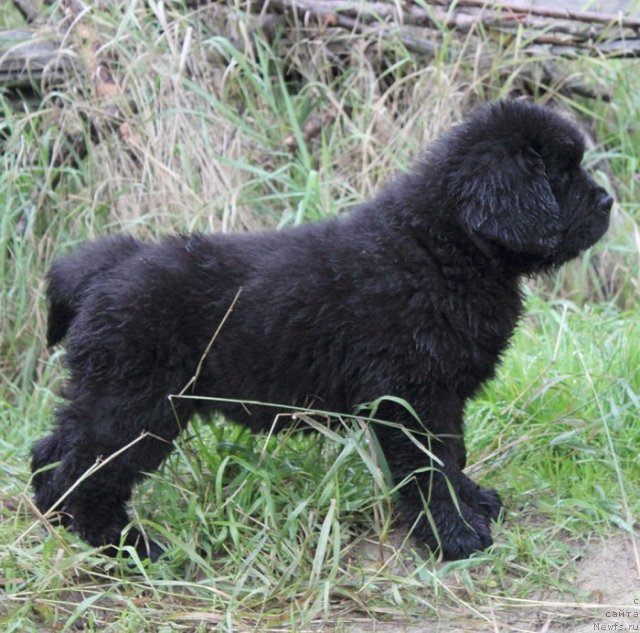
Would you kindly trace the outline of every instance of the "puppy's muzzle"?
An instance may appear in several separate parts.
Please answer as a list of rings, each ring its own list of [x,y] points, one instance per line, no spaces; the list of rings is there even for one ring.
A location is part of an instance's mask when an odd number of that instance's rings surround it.
[[[597,193],[596,204],[596,208],[599,213],[603,215],[607,214],[610,212],[613,202],[612,196],[608,194],[606,190],[602,188],[599,188]]]

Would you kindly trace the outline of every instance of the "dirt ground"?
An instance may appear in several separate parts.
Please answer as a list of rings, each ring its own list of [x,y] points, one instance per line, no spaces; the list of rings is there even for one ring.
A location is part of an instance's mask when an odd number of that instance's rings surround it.
[[[474,614],[472,609],[451,610],[442,614],[438,619],[429,618],[421,622],[402,623],[398,622],[377,622],[364,618],[360,621],[354,620],[318,629],[318,633],[478,633],[482,632],[503,633],[582,633],[602,631],[640,631],[640,560],[638,550],[640,542],[629,535],[621,533],[609,539],[594,538],[584,546],[582,555],[576,563],[574,593],[548,594],[541,600],[534,596],[529,603],[515,600],[513,607],[505,606],[505,600],[497,598],[495,613]],[[375,546],[363,547],[362,558],[371,560],[381,555]],[[389,550],[396,548],[391,544]]]
[[[577,626],[568,625],[558,631],[574,633],[585,633],[595,631],[640,631],[640,564],[638,559],[640,543],[627,534],[607,540],[595,540],[585,549],[584,556],[578,563],[577,587],[588,593],[590,602],[603,606],[595,609],[577,609],[578,613],[589,616],[589,621]],[[550,627],[549,631],[557,630]]]
[[[500,625],[493,629],[479,629],[504,632],[519,631],[541,633],[584,633],[596,631],[640,631],[640,562],[638,550],[640,543],[628,534],[620,534],[608,539],[595,538],[585,545],[581,558],[576,562],[575,596],[570,594],[557,594],[523,611],[521,622],[515,622],[508,617],[504,625]],[[516,624],[513,629],[508,627]]]

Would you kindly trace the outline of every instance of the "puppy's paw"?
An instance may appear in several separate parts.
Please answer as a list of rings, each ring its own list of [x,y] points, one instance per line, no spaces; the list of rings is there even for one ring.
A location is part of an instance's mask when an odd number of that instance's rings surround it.
[[[123,540],[121,540],[121,535],[117,527],[112,529],[108,529],[102,532],[99,536],[94,533],[88,535],[87,531],[79,532],[83,539],[96,546],[101,546],[103,554],[115,558],[121,555],[125,558],[130,557],[130,550],[125,549],[121,549],[121,545],[127,546],[134,549],[138,557],[142,560],[148,559],[153,563],[157,562],[164,554],[164,550],[160,545],[149,539],[143,537],[139,530],[132,526],[126,533]]]
[[[465,476],[462,483],[461,496],[465,503],[471,507],[477,512],[481,513],[487,516],[490,520],[495,521],[499,519],[503,505],[499,493],[493,489],[482,488],[472,480]]]
[[[152,540],[143,538],[139,531],[135,528],[131,528],[126,539],[126,544],[133,545],[137,554],[141,560],[148,559],[153,563],[157,562],[164,554],[165,552],[164,548]]]
[[[450,500],[434,500],[429,505],[430,520],[425,517],[419,522],[417,535],[432,551],[441,550],[444,560],[455,560],[467,558],[474,552],[484,550],[494,543],[491,537],[489,516],[483,512],[479,512],[460,499],[456,507]]]
[[[165,551],[159,544],[153,541],[149,541],[148,546],[148,556],[149,560],[153,563],[157,562],[160,558],[164,555]]]
[[[476,500],[479,506],[489,518],[491,521],[497,521],[500,517],[503,506],[501,498],[498,492],[494,489],[482,488],[479,487],[477,493]]]

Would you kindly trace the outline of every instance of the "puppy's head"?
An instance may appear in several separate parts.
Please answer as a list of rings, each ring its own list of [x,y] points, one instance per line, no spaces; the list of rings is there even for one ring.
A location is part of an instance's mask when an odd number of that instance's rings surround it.
[[[531,272],[560,264],[574,257],[597,241],[607,230],[612,199],[602,187],[598,186],[581,166],[584,144],[581,134],[571,123],[549,109],[526,102],[513,100],[498,102],[477,110],[445,140],[448,169],[448,188],[457,210],[459,222],[472,240],[481,248],[516,262]]]

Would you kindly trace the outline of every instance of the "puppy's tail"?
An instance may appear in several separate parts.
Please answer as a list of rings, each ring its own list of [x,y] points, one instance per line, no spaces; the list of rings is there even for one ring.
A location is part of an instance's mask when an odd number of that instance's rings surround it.
[[[129,236],[117,235],[86,244],[71,254],[54,261],[47,275],[47,295],[49,307],[47,330],[47,344],[51,347],[63,339],[83,300],[83,296],[93,279],[110,270],[117,264],[140,250],[143,244]]]

